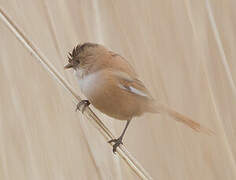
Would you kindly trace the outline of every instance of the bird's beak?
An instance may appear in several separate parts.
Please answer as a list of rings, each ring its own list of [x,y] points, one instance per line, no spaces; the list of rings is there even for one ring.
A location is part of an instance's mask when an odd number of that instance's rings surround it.
[[[70,63],[69,63],[63,67],[65,68],[63,69],[69,69],[73,67],[74,66]]]

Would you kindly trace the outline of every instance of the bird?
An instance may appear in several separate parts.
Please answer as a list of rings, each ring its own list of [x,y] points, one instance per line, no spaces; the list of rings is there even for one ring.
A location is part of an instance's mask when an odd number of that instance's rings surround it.
[[[203,132],[209,134],[213,134],[213,131],[201,125],[185,115],[162,103],[154,99],[144,84],[139,78],[134,69],[127,60],[117,53],[110,50],[103,45],[89,42],[81,43],[75,46],[72,51],[68,53],[68,63],[63,67],[66,69],[73,69],[82,93],[86,96],[87,99],[80,101],[77,105],[77,110],[83,105],[85,108],[91,104],[101,112],[115,119],[119,120],[126,121],[125,127],[121,134],[118,138],[112,139],[108,142],[113,144],[113,152],[115,153],[118,146],[123,143],[123,139],[126,131],[132,119],[142,115],[145,113],[157,113],[166,114],[173,117],[176,120],[198,132]]]

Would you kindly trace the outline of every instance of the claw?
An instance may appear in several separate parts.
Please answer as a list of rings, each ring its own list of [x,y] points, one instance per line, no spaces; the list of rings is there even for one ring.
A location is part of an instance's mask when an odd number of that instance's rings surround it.
[[[76,109],[75,111],[80,110],[81,110],[82,113],[84,113],[84,111],[86,108],[87,107],[91,104],[90,103],[88,100],[82,100],[77,104]],[[81,107],[82,107],[82,108],[81,109]]]
[[[113,152],[115,155],[117,147],[121,144],[123,145],[122,138],[119,137],[118,139],[113,139],[107,142],[110,143],[114,142],[113,148]]]

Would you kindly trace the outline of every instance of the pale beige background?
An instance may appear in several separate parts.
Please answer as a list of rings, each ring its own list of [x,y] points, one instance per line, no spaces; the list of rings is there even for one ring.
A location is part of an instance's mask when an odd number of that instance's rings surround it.
[[[66,53],[72,49],[77,43],[88,41],[101,43],[127,58],[155,97],[182,112],[215,131],[216,135],[211,137],[195,133],[181,124],[175,122],[170,118],[157,115],[146,115],[133,121],[125,137],[125,144],[130,151],[145,168],[154,179],[169,180],[236,180],[236,146],[235,142],[236,134],[236,90],[235,86],[236,76],[236,55],[235,46],[236,38],[235,34],[236,26],[236,2],[232,0],[211,0],[210,5],[217,27],[212,26],[205,0],[154,0],[150,1],[138,0],[123,1],[115,0],[60,0],[56,1],[48,0],[0,0],[0,5],[19,27],[36,45],[66,79],[80,92],[75,79],[71,71],[64,71],[63,66],[66,62]],[[69,95],[49,74],[22,45],[9,30],[1,20],[0,23],[0,148],[0,180],[71,180],[86,179],[91,180],[102,179],[107,180],[138,179],[136,175],[120,160],[112,154],[111,148],[97,131],[81,114],[74,112],[74,105]],[[98,112],[97,113],[118,137],[125,122],[113,121]]]

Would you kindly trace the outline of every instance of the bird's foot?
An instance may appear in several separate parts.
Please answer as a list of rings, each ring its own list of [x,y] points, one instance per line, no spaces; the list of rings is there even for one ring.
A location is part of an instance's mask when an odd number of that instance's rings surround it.
[[[121,143],[123,146],[122,137],[117,138],[119,139],[113,139],[107,142],[110,143],[114,142],[113,147],[113,153],[116,153],[117,146],[118,147]]]
[[[91,104],[90,103],[88,100],[82,100],[77,104],[76,108],[76,112],[77,110],[81,110],[82,113],[84,113],[84,111],[86,108],[87,107]]]

